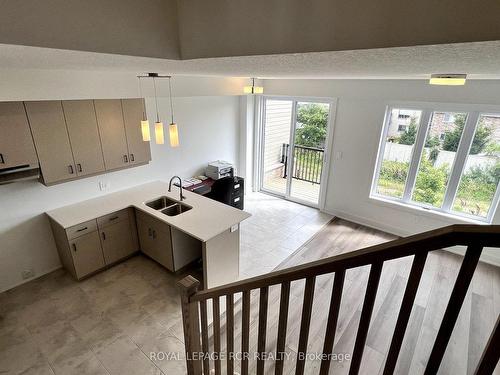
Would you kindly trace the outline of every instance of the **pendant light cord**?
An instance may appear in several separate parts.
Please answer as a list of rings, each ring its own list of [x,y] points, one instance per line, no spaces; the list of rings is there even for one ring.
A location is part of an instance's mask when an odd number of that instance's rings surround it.
[[[138,77],[139,85],[139,95],[141,99],[143,99],[142,88],[142,86],[141,77]],[[145,104],[143,102],[143,120],[146,120]]]
[[[174,114],[173,107],[172,90],[171,81],[171,77],[169,77],[169,86],[170,100],[171,114],[171,118],[172,120],[171,122],[173,125],[174,121]]]
[[[155,81],[155,77],[153,77],[153,81],[155,96],[155,102],[157,118],[157,122],[160,122],[159,119],[158,107],[157,96],[156,85]]]

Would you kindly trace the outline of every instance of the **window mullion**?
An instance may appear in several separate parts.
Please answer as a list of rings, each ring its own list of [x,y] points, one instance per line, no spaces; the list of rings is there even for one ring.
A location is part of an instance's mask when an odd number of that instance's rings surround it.
[[[428,110],[424,110],[422,114],[413,150],[409,169],[404,192],[402,200],[407,203],[411,198],[411,196],[415,182],[419,164],[423,150],[427,133],[429,127],[432,111]]]
[[[480,113],[478,112],[470,112],[467,117],[462,136],[457,149],[457,153],[455,159],[444,198],[443,202],[442,209],[446,211],[450,211],[455,197],[464,167],[474,136]]]

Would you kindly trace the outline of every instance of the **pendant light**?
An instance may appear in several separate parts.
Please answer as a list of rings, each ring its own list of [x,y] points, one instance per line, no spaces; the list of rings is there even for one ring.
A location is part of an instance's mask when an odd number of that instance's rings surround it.
[[[141,122],[141,129],[142,137],[143,141],[149,141],[151,140],[150,133],[150,127],[149,122],[147,118],[144,101],[143,104],[143,114]],[[142,91],[141,78],[142,77],[138,76],[139,84],[139,88],[140,98],[142,99],[143,98]]]
[[[163,125],[159,118],[158,105],[157,95],[156,84],[156,77],[158,77],[158,73],[149,73],[149,76],[153,78],[154,91],[155,95],[155,100],[156,112],[157,116],[155,124],[155,138],[156,144],[164,144],[164,140]]]
[[[245,86],[243,91],[244,91],[245,94],[263,94],[264,89],[263,88],[262,86],[255,86],[255,78],[252,78],[252,85],[250,86]]]
[[[170,97],[171,117],[171,122],[169,125],[169,132],[170,146],[173,147],[178,147],[179,145],[178,127],[174,120],[173,101],[172,94],[171,77],[169,77],[169,93]]]

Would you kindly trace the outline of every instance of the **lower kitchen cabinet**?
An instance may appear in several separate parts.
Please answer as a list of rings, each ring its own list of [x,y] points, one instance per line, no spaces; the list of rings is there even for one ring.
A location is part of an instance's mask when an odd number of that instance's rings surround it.
[[[169,270],[174,271],[170,226],[165,223],[139,211],[137,211],[137,220],[138,234],[141,251],[165,267]]]
[[[129,220],[128,219],[115,223],[100,229],[101,237],[102,250],[106,264],[111,264],[127,257],[137,251],[137,247],[135,246],[132,234],[132,229]]]
[[[102,250],[101,249],[99,236],[96,230],[95,231],[70,241],[70,249],[76,276],[79,279],[104,267],[105,263]]]
[[[137,228],[141,251],[171,271],[176,272],[188,264],[201,257],[201,253],[202,245],[200,241],[174,228],[172,228],[166,223],[138,210],[136,211],[137,221]]]
[[[62,228],[55,220],[50,220],[58,252],[63,266],[78,280],[115,263],[139,250],[135,220],[135,214],[133,209],[125,209],[120,211],[67,228]]]

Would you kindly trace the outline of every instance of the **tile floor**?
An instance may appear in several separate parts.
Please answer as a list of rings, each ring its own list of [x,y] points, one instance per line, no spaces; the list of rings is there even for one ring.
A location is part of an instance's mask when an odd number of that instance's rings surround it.
[[[175,284],[176,279],[183,276],[174,276],[152,261],[142,256],[137,256],[81,282],[75,282],[64,270],[59,270],[0,295],[0,374],[72,375],[101,374],[113,375],[178,374],[186,373],[184,359],[150,358],[150,352],[163,352],[182,353],[184,349],[180,303]],[[243,278],[271,271],[332,218],[317,210],[258,193],[251,193],[246,199],[246,209],[254,215],[241,226],[241,248],[240,271]]]

